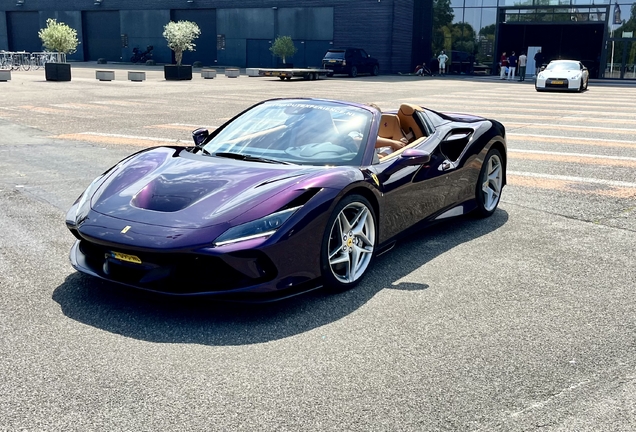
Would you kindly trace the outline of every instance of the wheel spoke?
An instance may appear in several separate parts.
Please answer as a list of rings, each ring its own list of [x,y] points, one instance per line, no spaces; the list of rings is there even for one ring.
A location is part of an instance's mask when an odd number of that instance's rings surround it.
[[[340,234],[341,236],[347,233],[351,230],[351,226],[344,213],[345,212],[341,212],[338,219],[339,219],[340,229]]]
[[[338,256],[334,258],[329,261],[331,266],[343,263],[349,263],[350,261],[349,254],[347,253],[343,253]]]
[[[364,226],[366,222],[368,211],[365,207],[358,214],[351,225],[352,227],[352,232],[357,235],[363,232]]]
[[[358,269],[360,265],[360,261],[361,255],[358,247],[354,246],[352,250],[350,262],[350,267],[348,277],[349,282],[354,282],[356,278],[356,274]]]
[[[357,234],[357,238],[359,238],[362,242],[364,245],[368,246],[373,247],[373,244],[368,238],[364,232],[360,232],[362,233]]]
[[[331,263],[332,261],[333,257],[340,253],[342,251],[342,247],[338,247],[329,255],[329,259]]]

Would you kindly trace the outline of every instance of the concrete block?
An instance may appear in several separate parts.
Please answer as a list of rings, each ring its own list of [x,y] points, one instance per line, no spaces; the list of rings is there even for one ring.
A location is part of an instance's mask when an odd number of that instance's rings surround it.
[[[100,81],[111,81],[115,79],[115,71],[111,71],[97,70],[96,73],[96,78]]]
[[[240,70],[238,69],[226,69],[225,71],[225,75],[229,78],[236,78],[240,76]]]
[[[217,74],[216,70],[210,69],[203,69],[201,72],[201,77],[205,79],[211,79],[215,78]]]
[[[259,75],[259,69],[257,68],[247,68],[246,71],[246,75],[247,73],[248,77],[258,77]]]
[[[12,80],[11,79],[11,70],[0,70],[0,82],[4,82]]]
[[[145,72],[132,71],[128,71],[128,80],[138,82],[145,81],[146,77],[146,76]]]

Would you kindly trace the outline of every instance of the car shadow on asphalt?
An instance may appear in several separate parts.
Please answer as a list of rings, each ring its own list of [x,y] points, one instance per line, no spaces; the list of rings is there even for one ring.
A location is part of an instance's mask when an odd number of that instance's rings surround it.
[[[358,286],[349,291],[333,294],[321,289],[275,303],[257,304],[224,303],[197,298],[179,298],[160,296],[120,286],[78,273],[70,274],[63,283],[55,289],[52,297],[61,307],[63,313],[69,318],[94,327],[140,340],[163,343],[188,343],[223,346],[261,343],[293,336],[339,320],[361,307],[383,289],[392,289],[410,292],[430,289],[426,283],[406,282],[401,279],[454,247],[495,231],[507,222],[509,213],[499,209],[488,219],[459,218],[439,224],[410,236],[407,240],[400,241],[394,249],[377,258],[373,267]]]

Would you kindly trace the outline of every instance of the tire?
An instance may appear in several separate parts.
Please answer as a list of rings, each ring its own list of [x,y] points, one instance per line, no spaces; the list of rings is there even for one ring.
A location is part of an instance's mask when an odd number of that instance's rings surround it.
[[[581,81],[580,86],[578,92],[580,92],[578,93],[583,92],[584,88],[583,78],[582,80],[581,78]]]
[[[291,80],[291,76],[289,76],[285,77],[286,80],[289,81]]]
[[[286,80],[285,79],[285,77],[281,76],[279,76],[279,79],[282,81]]]
[[[372,69],[371,75],[374,76],[378,76],[379,74],[379,67],[378,65],[374,65]]]
[[[586,78],[585,86],[584,90],[587,91],[588,89],[589,81],[589,77],[587,80]]]
[[[503,183],[505,168],[503,158],[500,152],[496,149],[491,149],[486,156],[479,175],[479,179],[476,186],[476,198],[477,204],[476,215],[481,218],[488,217],[494,213],[499,203],[503,187]]]
[[[357,77],[358,73],[357,67],[356,66],[352,66],[349,73],[349,76],[353,78]]]
[[[333,77],[334,75],[334,73],[330,72],[332,73],[327,73],[327,77]]]
[[[345,197],[337,204],[327,223],[321,246],[321,271],[324,284],[327,289],[334,291],[343,291],[351,288],[358,284],[371,266],[375,253],[377,234],[376,216],[372,207],[368,200],[362,196],[353,194]],[[355,226],[348,226],[352,221]]]
[[[312,77],[310,73],[308,74],[303,75],[303,80],[307,81],[312,79]]]

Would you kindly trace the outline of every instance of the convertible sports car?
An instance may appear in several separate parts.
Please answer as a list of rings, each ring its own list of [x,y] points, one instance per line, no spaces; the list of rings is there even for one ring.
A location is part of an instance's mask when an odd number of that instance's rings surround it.
[[[544,70],[539,73],[535,82],[535,88],[537,91],[552,90],[563,90],[576,91],[580,92],[588,89],[589,74],[587,69],[580,61],[566,60],[554,60],[549,63]]]
[[[402,104],[398,110],[381,113],[376,107],[340,101],[301,98],[268,100],[251,107],[211,133],[201,128],[193,132],[194,147],[154,147],[131,155],[95,179],[67,212],[66,225],[77,239],[70,252],[72,266],[83,273],[141,289],[177,295],[207,295],[231,299],[249,297],[251,301],[269,301],[324,286],[337,291],[355,286],[369,269],[375,256],[391,248],[401,234],[434,222],[472,212],[482,217],[490,216],[497,207],[506,179],[506,146],[504,125],[496,121],[464,114],[440,113],[411,104]]]

